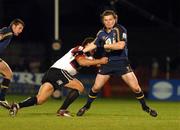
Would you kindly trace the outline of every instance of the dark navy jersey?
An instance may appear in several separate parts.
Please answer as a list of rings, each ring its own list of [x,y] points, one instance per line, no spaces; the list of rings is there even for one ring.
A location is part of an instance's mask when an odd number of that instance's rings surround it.
[[[106,56],[110,59],[108,60],[115,60],[128,59],[128,55],[127,42],[127,30],[122,26],[118,24],[116,24],[112,29],[110,32],[106,32],[105,28],[101,29],[97,34],[95,41],[95,43],[98,47],[98,44],[116,44],[116,42],[121,41],[125,41],[125,48],[122,50],[111,50],[105,49],[101,50],[102,52],[101,51],[102,56]]]
[[[10,27],[5,27],[1,29],[0,30],[0,35],[3,35],[3,39],[1,40],[0,41],[0,53],[2,53],[5,48],[9,45],[13,36],[12,29],[11,31]]]

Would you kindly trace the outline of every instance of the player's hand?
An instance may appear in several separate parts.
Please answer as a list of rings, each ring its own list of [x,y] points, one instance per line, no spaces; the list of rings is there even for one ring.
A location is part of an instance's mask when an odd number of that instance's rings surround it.
[[[107,64],[108,62],[108,58],[106,57],[102,57],[101,59],[100,57],[101,64]]]

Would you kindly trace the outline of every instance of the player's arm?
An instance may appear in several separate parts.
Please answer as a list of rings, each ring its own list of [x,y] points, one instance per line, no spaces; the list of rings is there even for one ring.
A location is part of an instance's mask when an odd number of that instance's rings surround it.
[[[92,50],[96,49],[97,47],[94,42],[94,41],[89,44],[87,45],[86,46],[83,50],[83,52],[86,52],[84,53],[89,52]]]
[[[3,34],[0,34],[0,41],[3,40]]]
[[[0,41],[1,41],[10,37],[14,35],[13,34],[12,32],[8,32],[4,34],[2,33],[0,33]]]
[[[124,49],[126,44],[127,38],[127,33],[126,29],[123,29],[119,27],[116,27],[115,30],[117,35],[116,39],[116,43],[110,44],[105,44],[104,47],[106,49],[116,50],[120,50]]]
[[[104,47],[105,49],[118,50],[124,49],[125,45],[125,41],[121,41],[111,44],[105,44]]]
[[[106,64],[108,62],[108,58],[107,57],[103,57],[99,59],[94,59],[90,60],[92,59],[87,59],[87,58],[83,56],[80,56],[76,58],[76,62],[77,61],[79,65],[84,66],[91,66],[101,64]]]

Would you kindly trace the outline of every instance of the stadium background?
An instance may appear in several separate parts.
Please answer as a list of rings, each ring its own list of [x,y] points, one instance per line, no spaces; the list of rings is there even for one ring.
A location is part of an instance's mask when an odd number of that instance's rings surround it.
[[[98,30],[102,27],[99,16],[104,9],[115,9],[119,16],[119,22],[128,28],[128,40],[129,56],[133,68],[146,95],[149,94],[151,99],[155,98],[156,100],[146,99],[149,105],[158,111],[158,117],[154,118],[142,111],[138,103],[134,97],[124,97],[127,96],[133,96],[129,89],[119,79],[113,78],[106,86],[101,95],[111,97],[105,98],[98,98],[93,104],[92,108],[83,117],[61,118],[56,116],[57,109],[62,104],[63,100],[59,100],[51,99],[42,106],[26,108],[19,111],[16,117],[12,118],[8,115],[8,111],[4,109],[0,108],[0,130],[66,130],[144,130],[180,130],[180,103],[173,100],[180,100],[180,42],[179,38],[180,34],[180,0],[87,0],[60,0],[59,18],[60,32],[60,38],[63,47],[58,51],[54,51],[51,46],[54,41],[54,0],[0,0],[0,28],[4,26],[8,26],[11,20],[15,18],[22,18],[26,24],[25,30],[19,38],[14,38],[11,44],[0,57],[7,61],[14,71],[14,77],[6,99],[10,102],[18,102],[24,100],[30,95],[34,95],[38,88],[41,78],[43,74],[55,60],[63,55],[72,47],[81,42],[87,36],[95,36]],[[92,85],[95,71],[92,67],[91,70],[84,69],[80,78],[88,88]],[[87,98],[78,98],[68,109],[74,115],[85,102]],[[152,85],[158,81],[154,88],[156,91],[152,92]],[[156,101],[159,97],[160,101]],[[169,101],[161,101],[163,100],[171,100]]]
[[[3,54],[2,56],[12,68],[16,72],[25,72],[33,74],[36,73],[44,73],[54,61],[65,54],[69,49],[77,44],[81,43],[84,38],[90,36],[95,37],[98,30],[102,27],[99,16],[104,9],[115,9],[119,16],[119,22],[128,29],[128,41],[129,55],[132,66],[138,78],[141,85],[147,94],[148,93],[149,87],[149,81],[152,79],[180,79],[180,42],[179,38],[180,34],[180,5],[178,0],[169,0],[165,1],[147,0],[103,0],[99,1],[95,0],[88,1],[82,0],[60,0],[59,19],[60,39],[62,47],[59,51],[53,50],[51,46],[54,41],[54,2],[51,0],[33,0],[29,1],[19,0],[14,1],[12,0],[0,0],[0,27],[7,26],[13,18],[22,18],[26,25],[24,32],[19,38],[14,38],[12,43]],[[108,85],[112,86],[112,95],[117,96],[126,95],[129,90],[123,83],[115,78],[112,78]],[[95,71],[92,67],[93,71],[83,70],[82,74],[93,74]]]

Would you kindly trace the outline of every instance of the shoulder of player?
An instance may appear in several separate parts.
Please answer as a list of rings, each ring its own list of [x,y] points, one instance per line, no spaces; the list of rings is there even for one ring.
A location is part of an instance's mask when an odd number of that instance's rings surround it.
[[[84,54],[83,49],[85,48],[81,46],[77,46],[73,48],[70,50],[70,51],[72,55],[76,58],[78,56],[83,56]]]
[[[97,34],[96,36],[97,36],[103,33],[105,31],[102,29],[100,29]]]
[[[81,51],[85,48],[81,46],[77,46],[71,49],[72,54],[73,53],[79,51]]]
[[[115,31],[116,30],[118,30],[123,32],[127,32],[127,30],[123,25],[117,24],[114,26]]]
[[[13,37],[13,33],[9,27],[5,27],[0,30],[0,34],[2,34],[5,39],[8,38],[12,38]]]

